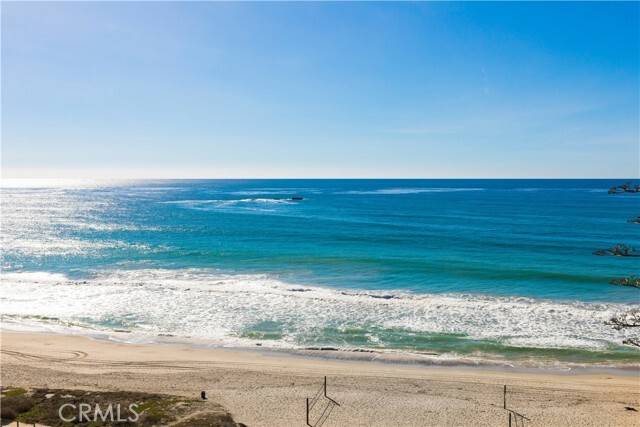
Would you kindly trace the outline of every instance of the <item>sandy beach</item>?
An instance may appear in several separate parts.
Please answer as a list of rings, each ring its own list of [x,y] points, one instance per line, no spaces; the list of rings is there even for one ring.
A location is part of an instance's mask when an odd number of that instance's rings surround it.
[[[494,371],[483,369],[459,369],[376,363],[321,360],[249,351],[192,348],[174,345],[137,345],[112,343],[76,336],[2,332],[2,387],[39,387],[115,391],[126,390],[197,397],[201,390],[206,390],[209,399],[223,405],[237,421],[252,426],[304,426],[306,421],[306,397],[312,397],[322,387],[324,375],[328,377],[328,396],[338,402],[327,418],[324,426],[461,426],[465,425],[488,426],[508,425],[508,414],[503,408],[503,386],[507,385],[507,407],[531,419],[526,425],[551,426],[561,425],[584,426],[632,426],[640,423],[640,413],[625,408],[640,409],[640,380],[638,376],[613,375],[608,373],[562,374]],[[315,411],[327,402],[321,397]]]
[[[640,1],[1,1],[2,72],[0,197],[0,427],[640,427],[640,37]]]

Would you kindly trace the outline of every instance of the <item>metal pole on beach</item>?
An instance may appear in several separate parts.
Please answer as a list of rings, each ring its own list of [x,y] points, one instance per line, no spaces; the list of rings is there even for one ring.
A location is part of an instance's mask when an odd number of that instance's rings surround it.
[[[507,409],[506,400],[506,395],[507,387],[508,386],[504,385],[503,394],[503,408],[506,409]]]

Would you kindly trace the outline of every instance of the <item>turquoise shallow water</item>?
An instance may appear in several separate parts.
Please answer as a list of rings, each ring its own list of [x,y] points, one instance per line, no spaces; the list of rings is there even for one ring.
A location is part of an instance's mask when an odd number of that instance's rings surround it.
[[[601,324],[611,315],[639,302],[636,290],[607,285],[611,278],[639,273],[639,258],[597,257],[591,252],[623,242],[638,243],[640,228],[625,221],[640,214],[640,195],[608,195],[606,190],[621,182],[602,180],[208,180],[196,181],[67,182],[61,185],[5,181],[2,191],[3,313],[7,322],[88,331],[127,331],[127,336],[148,339],[163,334],[226,345],[260,345],[297,350],[308,348],[368,349],[424,355],[435,360],[490,360],[631,364],[640,362],[637,351],[618,344],[625,335]]]

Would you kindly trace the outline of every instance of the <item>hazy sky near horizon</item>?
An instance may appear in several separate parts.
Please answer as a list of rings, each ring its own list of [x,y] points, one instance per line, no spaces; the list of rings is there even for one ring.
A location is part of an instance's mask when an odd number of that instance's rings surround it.
[[[285,3],[74,2],[2,3],[2,178],[405,177],[634,177],[640,176],[639,93],[639,3],[552,3]]]

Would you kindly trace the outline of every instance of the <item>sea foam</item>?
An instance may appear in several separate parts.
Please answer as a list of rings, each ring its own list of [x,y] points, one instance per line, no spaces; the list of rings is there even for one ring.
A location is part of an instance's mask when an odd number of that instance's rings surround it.
[[[605,351],[620,342],[627,335],[602,324],[614,314],[629,308],[626,304],[565,302],[518,297],[502,297],[456,294],[414,294],[406,292],[342,290],[288,282],[268,275],[225,274],[207,269],[190,269],[180,270],[149,269],[98,273],[91,280],[70,280],[62,274],[38,273],[6,273],[1,278],[4,298],[2,312],[5,322],[33,326],[39,324],[44,329],[65,328],[84,333],[128,333],[127,340],[152,341],[161,335],[231,346],[254,346],[257,341],[264,347],[301,351],[330,345],[339,350],[352,350],[356,347],[382,351],[423,352],[428,351],[430,338],[437,344],[444,337],[464,346],[465,341],[487,343],[500,347]],[[444,352],[438,347],[439,358],[451,358],[459,350]],[[421,344],[414,348],[410,346],[407,342]]]

